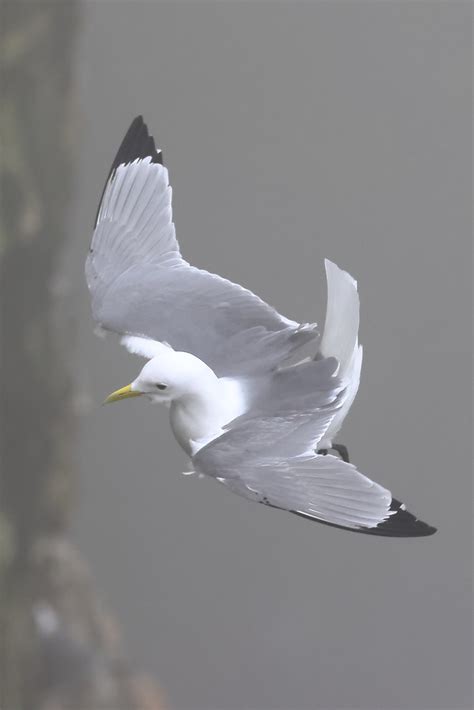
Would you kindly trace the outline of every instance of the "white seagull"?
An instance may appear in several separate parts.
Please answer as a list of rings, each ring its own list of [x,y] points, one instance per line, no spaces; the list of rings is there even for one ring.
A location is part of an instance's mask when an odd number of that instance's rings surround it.
[[[328,287],[327,312],[322,336],[314,324],[300,324],[283,316],[250,291],[219,276],[189,265],[181,255],[172,218],[171,188],[161,155],[140,116],[132,122],[112,165],[99,206],[93,237],[86,263],[86,276],[91,295],[93,316],[101,330],[116,332],[127,349],[148,359],[136,380],[106,398],[110,402],[141,395],[170,407],[170,424],[176,439],[191,459],[194,472],[213,477],[231,490],[251,500],[333,526],[369,534],[403,537],[432,535],[436,529],[417,519],[385,488],[364,476],[349,461],[345,447],[333,443],[358,390],[363,350],[358,342],[359,304],[356,280],[329,260],[325,262]],[[301,347],[311,345],[314,354],[302,360]],[[330,448],[338,452],[342,458],[328,454]]]

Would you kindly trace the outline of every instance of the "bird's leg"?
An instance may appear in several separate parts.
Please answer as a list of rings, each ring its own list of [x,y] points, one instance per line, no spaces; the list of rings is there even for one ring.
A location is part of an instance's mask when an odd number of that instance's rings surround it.
[[[317,454],[320,455],[326,456],[328,453],[328,449],[319,449],[318,451],[317,449]]]
[[[350,463],[349,457],[348,450],[346,446],[341,444],[332,444],[332,449],[338,453],[343,461],[349,463]]]

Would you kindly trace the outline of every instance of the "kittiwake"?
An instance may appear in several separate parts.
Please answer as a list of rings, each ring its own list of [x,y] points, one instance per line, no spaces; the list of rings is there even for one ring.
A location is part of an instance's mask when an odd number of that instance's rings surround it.
[[[315,323],[298,323],[285,317],[246,288],[188,264],[181,255],[172,218],[171,188],[162,156],[140,115],[133,121],[114,159],[99,205],[92,241],[86,263],[86,275],[92,302],[93,317],[101,330],[119,333],[123,346],[148,360],[133,383],[116,391],[105,400],[110,402],[140,395],[170,407],[170,424],[177,441],[191,459],[194,472],[214,478],[243,497],[329,525],[368,534],[398,537],[430,536],[436,529],[414,517],[388,490],[359,472],[348,460],[346,448],[333,442],[358,391],[363,353],[358,341],[360,303],[355,279],[331,261],[325,260],[328,294],[325,324],[321,335]],[[302,357],[303,346],[312,350],[311,357]],[[333,448],[342,458],[328,453]]]

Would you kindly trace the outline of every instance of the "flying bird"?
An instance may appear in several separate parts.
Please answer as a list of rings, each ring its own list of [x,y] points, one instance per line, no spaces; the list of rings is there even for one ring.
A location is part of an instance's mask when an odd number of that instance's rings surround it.
[[[358,391],[363,351],[358,341],[359,299],[356,280],[329,260],[325,261],[328,292],[325,326],[321,334],[315,323],[300,324],[283,316],[245,287],[191,265],[181,255],[172,218],[172,192],[162,155],[141,116],[134,119],[117,153],[102,194],[86,264],[86,273],[94,318],[100,330],[117,333],[126,349],[148,360],[134,381],[108,396],[107,403],[140,396],[169,406],[171,428],[178,442],[191,459],[193,472],[211,477],[245,498],[329,525],[368,534],[397,537],[431,536],[436,529],[414,517],[388,490],[361,473],[349,461],[347,449],[334,441]],[[302,357],[303,346],[313,352],[310,357]]]

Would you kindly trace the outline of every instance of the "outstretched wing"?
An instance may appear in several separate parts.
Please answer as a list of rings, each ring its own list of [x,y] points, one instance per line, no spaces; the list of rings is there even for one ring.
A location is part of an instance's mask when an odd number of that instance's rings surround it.
[[[285,318],[250,291],[217,275],[195,268],[182,259],[172,219],[171,190],[166,169],[142,118],[138,117],[132,123],[115,158],[98,210],[94,234],[86,263],[86,277],[91,294],[93,315],[98,324],[106,330],[168,342],[176,349],[191,352],[209,365],[219,375],[239,375],[265,371],[288,358],[295,350],[318,336],[315,324],[302,326]]]
[[[314,450],[344,402],[345,393],[335,381],[335,386],[329,399],[327,387],[321,400],[321,392],[298,397],[292,406],[288,398],[277,411],[244,416],[235,422],[228,431],[199,450],[193,459],[196,471],[216,478],[238,494],[261,503],[288,511],[327,524],[355,531],[379,535],[404,537],[430,535],[435,529],[418,520],[383,487],[363,475],[352,465],[332,456],[317,455]]]

